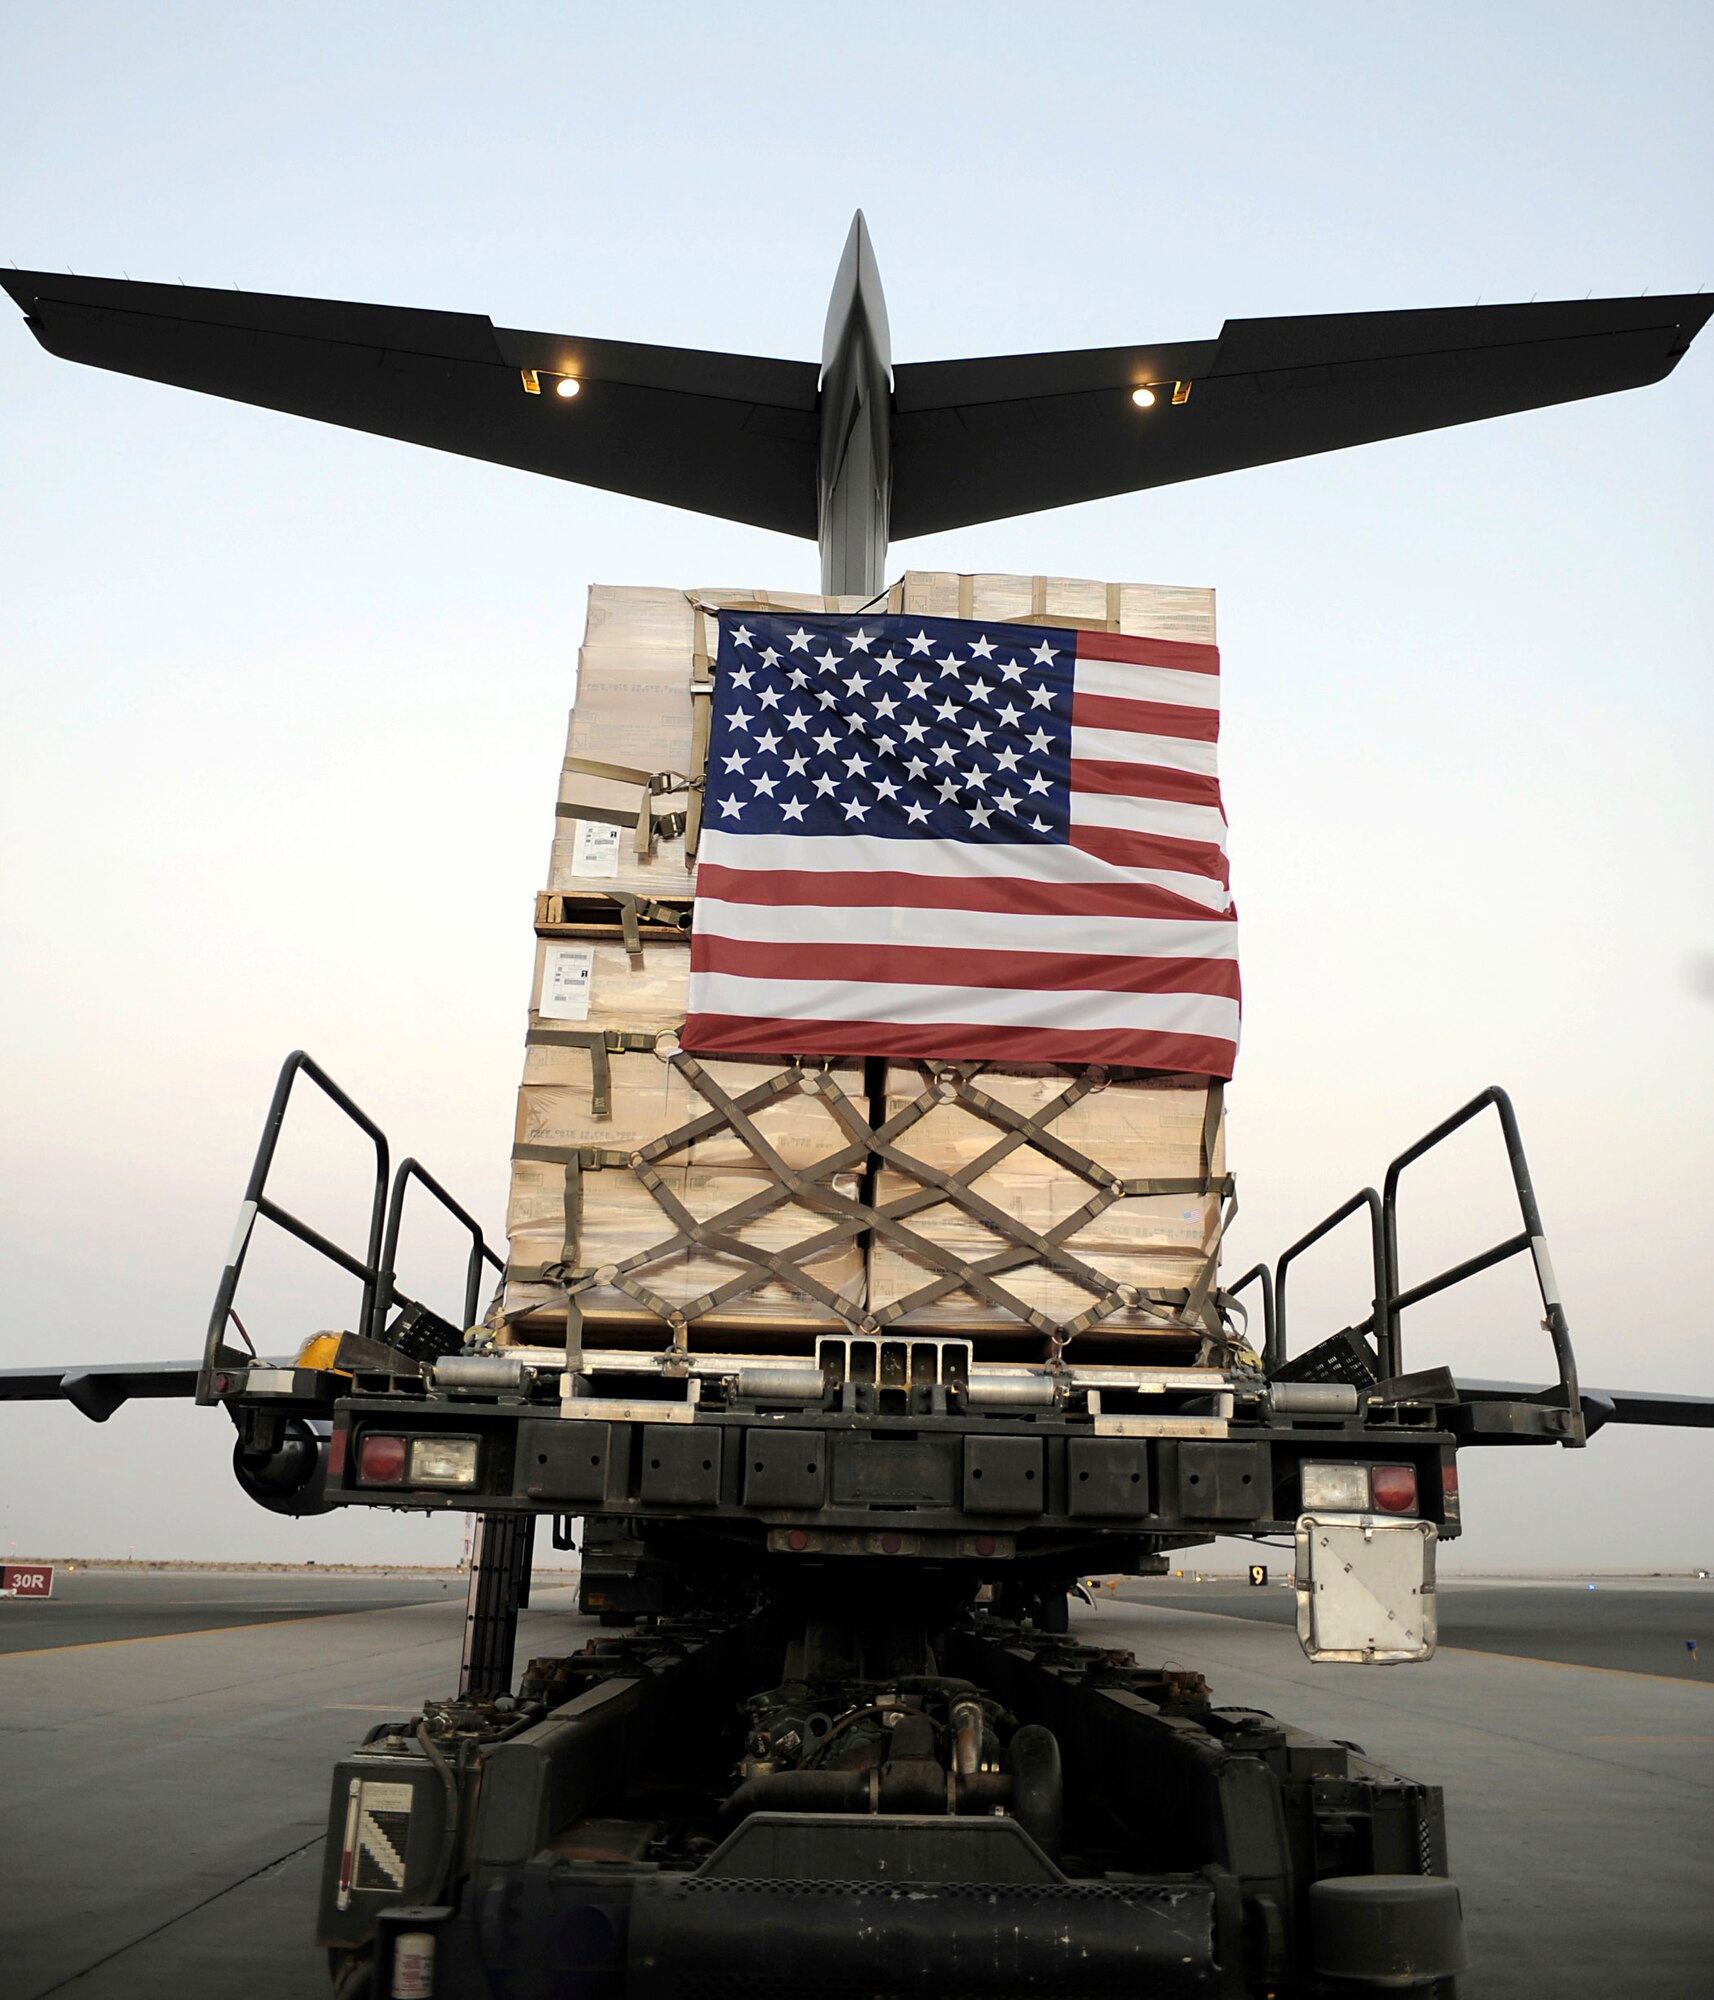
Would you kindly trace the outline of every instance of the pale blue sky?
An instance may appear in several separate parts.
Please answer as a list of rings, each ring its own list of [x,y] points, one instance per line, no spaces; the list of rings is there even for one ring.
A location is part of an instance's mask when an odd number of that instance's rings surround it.
[[[1714,275],[1708,223],[1711,12],[1702,5],[1062,7],[474,7],[153,5],[10,8],[0,29],[0,253],[21,265],[483,311],[502,324],[811,357],[851,209],[869,214],[901,359],[1213,335],[1227,316],[1695,289]],[[195,1351],[275,1065],[302,1042],[498,1229],[531,949],[586,584],[812,586],[810,546],[58,363],[0,317],[5,725],[3,1364]],[[1516,1094],[1587,1380],[1710,1391],[1711,1005],[1696,970],[1713,951],[1708,471],[1714,352],[1706,338],[1665,385],[1636,394],[898,546],[891,562],[1216,585],[1227,676],[1226,788],[1245,937],[1246,1038],[1231,1120],[1244,1201],[1234,1269],[1281,1246],[1444,1111],[1492,1079]],[[65,1409],[1,1416],[0,1548],[429,1557],[449,1531],[392,1517],[282,1525],[237,1498],[217,1418],[132,1406],[99,1432]],[[1467,1466],[1468,1561],[1705,1560],[1707,1439],[1607,1433],[1588,1454],[1490,1455]],[[1524,1373],[1546,1352],[1519,1272],[1412,1328],[1412,1360]],[[1426,1184],[1407,1256],[1457,1255],[1509,1227],[1481,1147]],[[341,1307],[283,1264],[270,1311],[260,1266],[253,1315],[279,1346]],[[309,1130],[292,1168],[304,1203],[331,1217],[343,1186],[332,1139]],[[1302,1310],[1356,1315],[1355,1274],[1336,1264]]]

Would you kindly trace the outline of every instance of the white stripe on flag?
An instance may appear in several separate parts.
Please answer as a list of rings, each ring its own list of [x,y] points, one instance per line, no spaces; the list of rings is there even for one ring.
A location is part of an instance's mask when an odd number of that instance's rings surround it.
[[[1212,742],[1111,729],[1073,726],[1070,735],[1070,757],[1105,762],[1131,762],[1180,770],[1212,777],[1217,773],[1217,745]]]
[[[1117,917],[1034,915],[1004,912],[864,906],[762,905],[701,896],[697,900],[698,934],[740,941],[806,945],[909,946],[980,951],[1079,953],[1120,957],[1236,959],[1236,926],[1229,920],[1206,922]]]
[[[1218,911],[1228,907],[1229,894],[1221,884],[1190,872],[1120,866],[1067,845],[1045,842],[1018,845],[857,835],[811,838],[782,834],[742,835],[705,827],[698,847],[698,861],[747,872],[869,873],[894,872],[921,877],[1160,887]]]
[[[1219,676],[1147,665],[1079,657],[1075,667],[1075,692],[1134,701],[1151,701],[1218,711],[1219,703]]]
[[[907,1025],[962,1024],[1000,1027],[1176,1033],[1237,1041],[1239,1005],[1234,999],[1197,993],[1163,994],[1073,990],[1053,992],[945,985],[928,988],[907,984],[786,980],[693,971],[689,983],[689,1013],[787,1021],[871,1022]]]
[[[1205,842],[1225,847],[1226,823],[1221,808],[1174,801],[1073,791],[1070,814],[1072,825],[1103,826],[1127,831]]]

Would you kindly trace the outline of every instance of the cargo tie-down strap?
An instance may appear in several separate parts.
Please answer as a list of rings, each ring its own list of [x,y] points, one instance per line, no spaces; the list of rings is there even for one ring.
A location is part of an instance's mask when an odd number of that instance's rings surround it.
[[[701,764],[706,755],[707,723],[701,725],[702,754],[696,771],[690,774],[667,771],[648,772],[639,768],[568,756],[562,761],[564,771],[639,787],[642,795],[636,812],[584,804],[562,804],[557,808],[558,816],[636,828],[637,855],[648,857],[658,839],[673,839],[686,832],[691,815],[700,823],[702,785]],[[677,810],[657,811],[654,799],[686,794],[687,804]],[[699,714],[707,712],[705,703],[699,705]]]
[[[688,1326],[772,1282],[783,1283],[852,1331],[871,1334],[961,1289],[1040,1335],[1055,1361],[1072,1339],[1120,1313],[1141,1312],[1164,1330],[1201,1336],[1205,1356],[1224,1346],[1223,1298],[1214,1287],[1220,1242],[1235,1210],[1232,1179],[1212,1172],[1221,1117],[1221,1085],[1207,1092],[1198,1175],[1125,1179],[1052,1131],[1054,1119],[1107,1081],[1107,1071],[1094,1067],[1072,1078],[1058,1098],[1032,1117],[981,1091],[976,1064],[929,1065],[927,1087],[913,1100],[876,1126],[829,1071],[799,1061],[734,1097],[691,1055],[679,1051],[666,1058],[709,1108],[633,1152],[584,1147],[519,1146],[517,1159],[561,1164],[566,1176],[563,1258],[549,1265],[511,1265],[508,1275],[515,1283],[563,1285],[573,1320],[580,1296],[598,1290],[618,1290],[661,1320],[674,1345],[683,1346]],[[1071,1239],[1114,1202],[1138,1195],[1222,1196],[1226,1209],[1193,1283],[1181,1288],[1140,1287],[1117,1282],[1071,1246]],[[582,1176],[591,1170],[628,1170],[648,1190],[673,1232],[649,1247],[597,1268],[580,1261]],[[731,1133],[746,1145],[772,1184],[708,1218],[694,1216],[658,1169],[717,1131]],[[1024,1146],[1034,1149],[1087,1184],[1091,1192],[1081,1207],[1040,1232],[992,1204],[973,1184]],[[857,1239],[886,1244],[928,1268],[926,1282],[882,1307],[860,1307],[814,1278],[804,1265]],[[790,1092],[817,1094],[848,1143],[804,1170],[788,1164],[759,1128],[755,1115]],[[930,1110],[952,1102],[997,1129],[994,1143],[960,1172],[942,1171],[912,1156],[899,1142]],[[694,1249],[729,1258],[739,1266],[732,1278],[688,1302],[666,1299],[645,1281],[649,1266]],[[948,1203],[1002,1242],[997,1251],[969,1259],[909,1226],[912,1216]],[[1043,1266],[1089,1295],[1085,1309],[1060,1321],[1014,1294],[1002,1281],[1009,1272]],[[788,1248],[769,1251],[736,1232],[788,1202],[810,1211],[828,1225]],[[607,1116],[606,1052],[619,1047],[654,1046],[654,1036],[583,1035],[538,1028],[529,1040],[589,1046],[593,1061],[592,1112]],[[882,1165],[918,1183],[911,1192],[879,1204],[843,1191],[838,1180]],[[536,1309],[524,1304],[507,1312],[512,1319]]]
[[[578,919],[594,913],[575,909],[581,903],[610,903],[618,906],[623,947],[628,953],[640,953],[644,945],[640,927],[645,922],[669,932],[687,932],[692,924],[689,903],[682,898],[656,898],[637,891],[604,888],[595,883],[579,882],[574,891],[544,892],[538,899],[537,935],[603,935],[609,927],[600,924],[584,931]],[[560,906],[561,915],[556,918],[553,905]]]
[[[710,641],[712,621],[695,599],[697,636],[691,664],[692,741],[688,772],[659,771],[654,772],[572,756],[564,758],[563,771],[638,786],[643,794],[636,811],[561,804],[560,815],[635,827],[637,856],[648,858],[658,840],[684,837],[687,861],[694,861],[700,836],[707,753],[711,731],[714,684],[714,656]],[[685,804],[672,810],[656,810],[654,799],[683,795]]]
[[[526,1047],[570,1048],[587,1050],[591,1060],[591,1116],[602,1120],[611,1116],[611,1056],[616,1053],[655,1053],[662,1037],[658,1033],[612,1029],[588,1029],[537,1026],[526,1033]],[[515,1147],[513,1156],[521,1159],[552,1158],[555,1148]],[[630,1155],[622,1154],[621,1163],[628,1163]]]

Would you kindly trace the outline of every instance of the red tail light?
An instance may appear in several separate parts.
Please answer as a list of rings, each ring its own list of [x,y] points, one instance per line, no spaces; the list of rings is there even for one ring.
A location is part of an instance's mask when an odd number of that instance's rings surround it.
[[[1375,1465],[1372,1469],[1372,1490],[1375,1510],[1395,1514],[1415,1513],[1417,1505],[1417,1484],[1414,1466],[1394,1465]]]
[[[370,1432],[362,1435],[357,1448],[357,1475],[359,1484],[371,1486],[399,1486],[405,1482],[407,1463],[407,1442],[402,1436]]]

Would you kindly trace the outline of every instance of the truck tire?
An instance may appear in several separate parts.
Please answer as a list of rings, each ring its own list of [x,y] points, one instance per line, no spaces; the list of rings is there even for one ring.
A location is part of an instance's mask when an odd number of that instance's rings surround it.
[[[1377,1874],[1321,1879],[1310,1886],[1308,1899],[1313,1968],[1318,1974],[1354,1991],[1396,1990],[1403,1987],[1447,1987],[1469,1966],[1460,1895],[1455,1883],[1447,1878]]]

